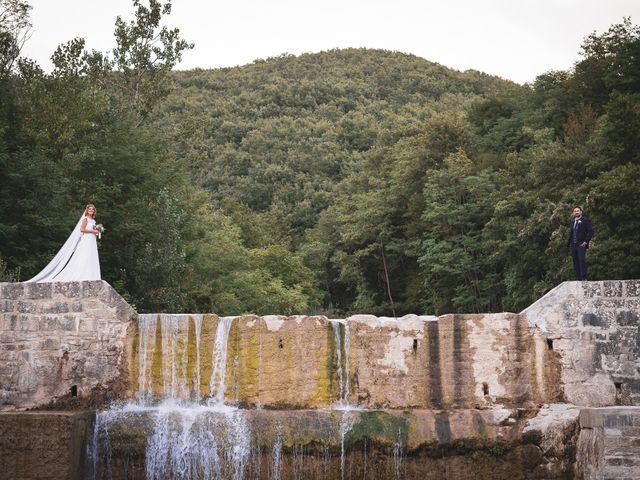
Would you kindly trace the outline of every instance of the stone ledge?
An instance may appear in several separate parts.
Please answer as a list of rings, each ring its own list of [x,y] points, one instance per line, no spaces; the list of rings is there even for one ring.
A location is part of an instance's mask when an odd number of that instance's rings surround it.
[[[0,370],[0,411],[38,407],[66,396],[71,390],[77,396],[89,395],[95,386],[108,384],[125,374],[131,349],[129,332],[136,314],[132,307],[105,281],[58,283],[0,283],[0,365],[12,365],[11,369]]]
[[[614,428],[635,427],[640,426],[640,406],[625,406],[621,407],[613,407],[585,408],[581,409],[579,419],[581,428]]]

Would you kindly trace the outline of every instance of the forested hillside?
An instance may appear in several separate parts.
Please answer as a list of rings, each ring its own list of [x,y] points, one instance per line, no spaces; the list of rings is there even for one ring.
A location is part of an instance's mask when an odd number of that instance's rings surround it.
[[[640,142],[640,31],[627,20],[585,40],[581,56],[572,71],[544,73],[531,85],[522,86],[477,72],[457,72],[408,54],[378,50],[351,49],[260,60],[245,66],[216,70],[172,71],[187,43],[169,35],[162,62],[144,65],[130,57],[87,52],[82,41],[76,40],[56,50],[56,70],[50,75],[9,49],[3,50],[0,86],[0,280],[26,279],[42,268],[61,245],[87,201],[98,205],[98,219],[107,229],[99,247],[104,277],[142,311],[204,311],[229,315],[243,313],[326,313],[332,315],[365,312],[380,314],[519,311],[556,284],[573,277],[566,245],[566,225],[574,202],[583,205],[597,232],[588,255],[591,278],[639,278],[640,272],[639,222],[634,209],[639,204]],[[117,40],[120,50],[142,40],[124,26]]]

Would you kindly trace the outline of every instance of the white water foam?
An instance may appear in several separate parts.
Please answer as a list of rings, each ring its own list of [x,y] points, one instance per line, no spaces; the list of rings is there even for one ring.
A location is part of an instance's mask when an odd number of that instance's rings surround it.
[[[204,480],[220,478],[242,480],[250,455],[250,430],[244,414],[241,410],[224,404],[228,336],[234,318],[228,317],[219,319],[213,353],[213,371],[210,383],[210,397],[206,405],[201,405],[200,384],[200,353],[203,316],[199,315],[163,315],[139,315],[139,379],[138,402],[124,405],[97,414],[89,449],[90,478],[111,478],[111,465],[112,447],[111,428],[118,424],[133,422],[149,431],[147,440],[145,464],[147,479]],[[154,404],[154,389],[151,364],[155,355],[160,355],[162,385],[164,393],[159,404]],[[191,369],[189,362],[189,337],[190,319],[193,319],[195,342],[195,364]],[[162,352],[155,352],[155,340],[159,332]],[[152,419],[151,428],[146,427],[145,418]]]

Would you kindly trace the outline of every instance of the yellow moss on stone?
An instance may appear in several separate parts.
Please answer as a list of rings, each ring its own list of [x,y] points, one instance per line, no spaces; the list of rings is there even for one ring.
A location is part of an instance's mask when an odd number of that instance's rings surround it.
[[[128,331],[129,339],[130,357],[128,362],[129,390],[128,395],[133,396],[139,389],[139,366],[140,362],[139,341],[140,336],[139,321],[133,321],[129,330]]]
[[[329,406],[338,397],[339,387],[336,382],[337,372],[335,365],[335,361],[336,355],[333,328],[329,322],[327,322],[326,329],[327,333],[325,341],[322,346],[321,358],[325,358],[325,367],[318,369],[316,377],[316,390],[310,402],[313,406]]]
[[[159,315],[156,319],[156,325],[154,339],[154,343],[151,362],[151,376],[153,388],[153,392],[155,395],[162,396],[165,388],[163,374],[163,360],[162,337],[162,323]]]
[[[233,374],[227,383],[227,390],[232,389],[233,398],[241,403],[259,403],[258,392],[259,346],[260,336],[257,327],[248,328],[248,322],[257,320],[253,316],[244,316],[237,319],[232,325],[229,337],[229,344],[227,362],[227,371]]]
[[[200,394],[203,399],[210,395],[210,387],[211,377],[213,373],[213,358],[215,339],[215,334],[219,320],[218,316],[213,314],[207,314],[202,317],[200,344]]]
[[[197,343],[195,319],[191,316],[188,317],[187,346],[186,378],[190,389],[194,386],[196,377],[198,354],[198,347]]]

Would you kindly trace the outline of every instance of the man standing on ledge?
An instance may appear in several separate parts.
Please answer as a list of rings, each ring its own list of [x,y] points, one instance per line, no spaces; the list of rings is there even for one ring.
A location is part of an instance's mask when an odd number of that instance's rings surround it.
[[[576,275],[576,280],[582,281],[587,280],[586,251],[589,247],[589,243],[593,235],[593,229],[589,220],[583,216],[583,211],[581,206],[575,206],[572,213],[573,217],[569,226],[569,231],[568,244],[573,261],[574,270]]]

